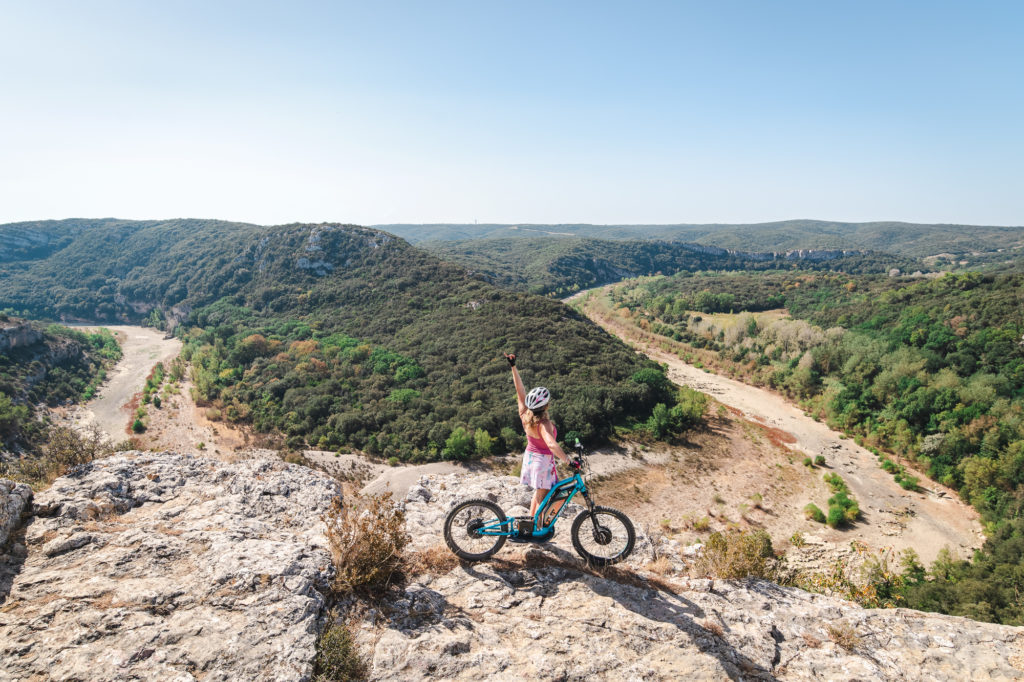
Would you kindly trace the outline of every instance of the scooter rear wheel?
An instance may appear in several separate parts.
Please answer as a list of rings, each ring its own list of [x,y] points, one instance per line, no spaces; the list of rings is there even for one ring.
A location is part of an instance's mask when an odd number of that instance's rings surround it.
[[[469,561],[479,561],[488,559],[498,552],[506,542],[507,535],[481,534],[480,529],[488,526],[493,527],[506,521],[506,517],[502,509],[496,504],[488,500],[480,499],[470,499],[458,503],[447,515],[444,525],[444,539],[451,551],[462,559]],[[508,530],[507,525],[502,525],[498,530]]]

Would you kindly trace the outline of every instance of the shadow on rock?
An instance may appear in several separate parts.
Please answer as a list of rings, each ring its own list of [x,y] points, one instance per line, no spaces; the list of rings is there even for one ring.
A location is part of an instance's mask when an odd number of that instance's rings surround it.
[[[717,659],[721,664],[723,672],[732,680],[776,680],[772,673],[746,656],[726,639],[720,625],[708,627],[694,619],[707,619],[708,614],[697,604],[678,593],[679,587],[657,578],[645,579],[627,568],[616,567],[594,568],[583,563],[575,555],[555,546],[546,546],[542,549],[529,549],[521,563],[499,559],[483,564],[463,564],[463,571],[477,580],[496,583],[495,588],[505,587],[534,596],[549,598],[555,596],[567,581],[582,583],[595,594],[614,600],[617,604],[647,620],[668,624],[685,633],[700,651]],[[614,630],[604,621],[591,620],[578,621],[593,627]],[[767,590],[775,586],[765,583],[760,589]],[[644,636],[631,631],[627,636]],[[660,639],[652,638],[652,642],[661,643]]]
[[[25,543],[25,531],[27,523],[11,535],[6,544],[0,551],[0,590],[0,606],[4,605],[10,593],[16,578],[20,573],[27,558],[27,551]]]

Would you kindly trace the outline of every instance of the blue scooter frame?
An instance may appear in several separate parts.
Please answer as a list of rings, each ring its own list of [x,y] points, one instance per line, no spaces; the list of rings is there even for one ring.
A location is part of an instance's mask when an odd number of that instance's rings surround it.
[[[589,509],[594,509],[581,473],[577,471],[573,476],[556,482],[545,497],[534,516],[534,528],[532,536],[536,538],[547,536],[552,529],[568,504],[578,492],[582,494]],[[513,526],[518,518],[512,517],[502,521],[480,527],[475,531],[481,535],[516,537],[517,533]],[[551,520],[549,524],[543,526],[539,523],[543,518],[555,496],[560,494],[565,488],[569,491],[562,504]]]
[[[555,525],[561,517],[567,505],[579,494],[585,499],[586,507],[573,521],[570,536],[574,549],[589,563],[595,565],[610,565],[623,560],[631,553],[635,542],[635,531],[629,518],[619,510],[595,505],[586,484],[591,472],[586,452],[577,440],[573,465],[576,470],[572,476],[556,481],[542,501],[532,520],[533,530],[528,534],[519,532],[521,527],[530,524],[530,519],[522,517],[509,518],[494,500],[481,498],[469,499],[456,502],[447,515],[443,528],[445,543],[459,558],[468,561],[479,561],[489,559],[508,541],[542,543],[552,539]],[[547,524],[541,525],[541,521],[555,502],[561,502],[560,507]],[[526,521],[517,528],[519,521]]]

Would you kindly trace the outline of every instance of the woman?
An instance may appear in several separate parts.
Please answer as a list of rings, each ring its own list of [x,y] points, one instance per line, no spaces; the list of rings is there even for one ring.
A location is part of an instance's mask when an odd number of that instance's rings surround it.
[[[503,354],[510,364],[517,396],[519,416],[526,432],[528,444],[524,453],[520,479],[522,483],[535,489],[530,508],[530,519],[534,518],[538,508],[557,479],[555,457],[568,464],[571,462],[556,441],[557,431],[547,411],[550,400],[550,393],[547,388],[540,387],[534,388],[527,395],[515,364],[517,357],[513,354]],[[541,520],[544,526],[565,502],[554,503],[550,506],[547,519]]]

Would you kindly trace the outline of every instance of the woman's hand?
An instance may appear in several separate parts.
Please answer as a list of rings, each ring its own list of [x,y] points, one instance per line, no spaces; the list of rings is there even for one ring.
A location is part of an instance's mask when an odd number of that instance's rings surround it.
[[[508,362],[510,367],[514,368],[516,363],[516,354],[511,354],[503,353],[503,355]]]

